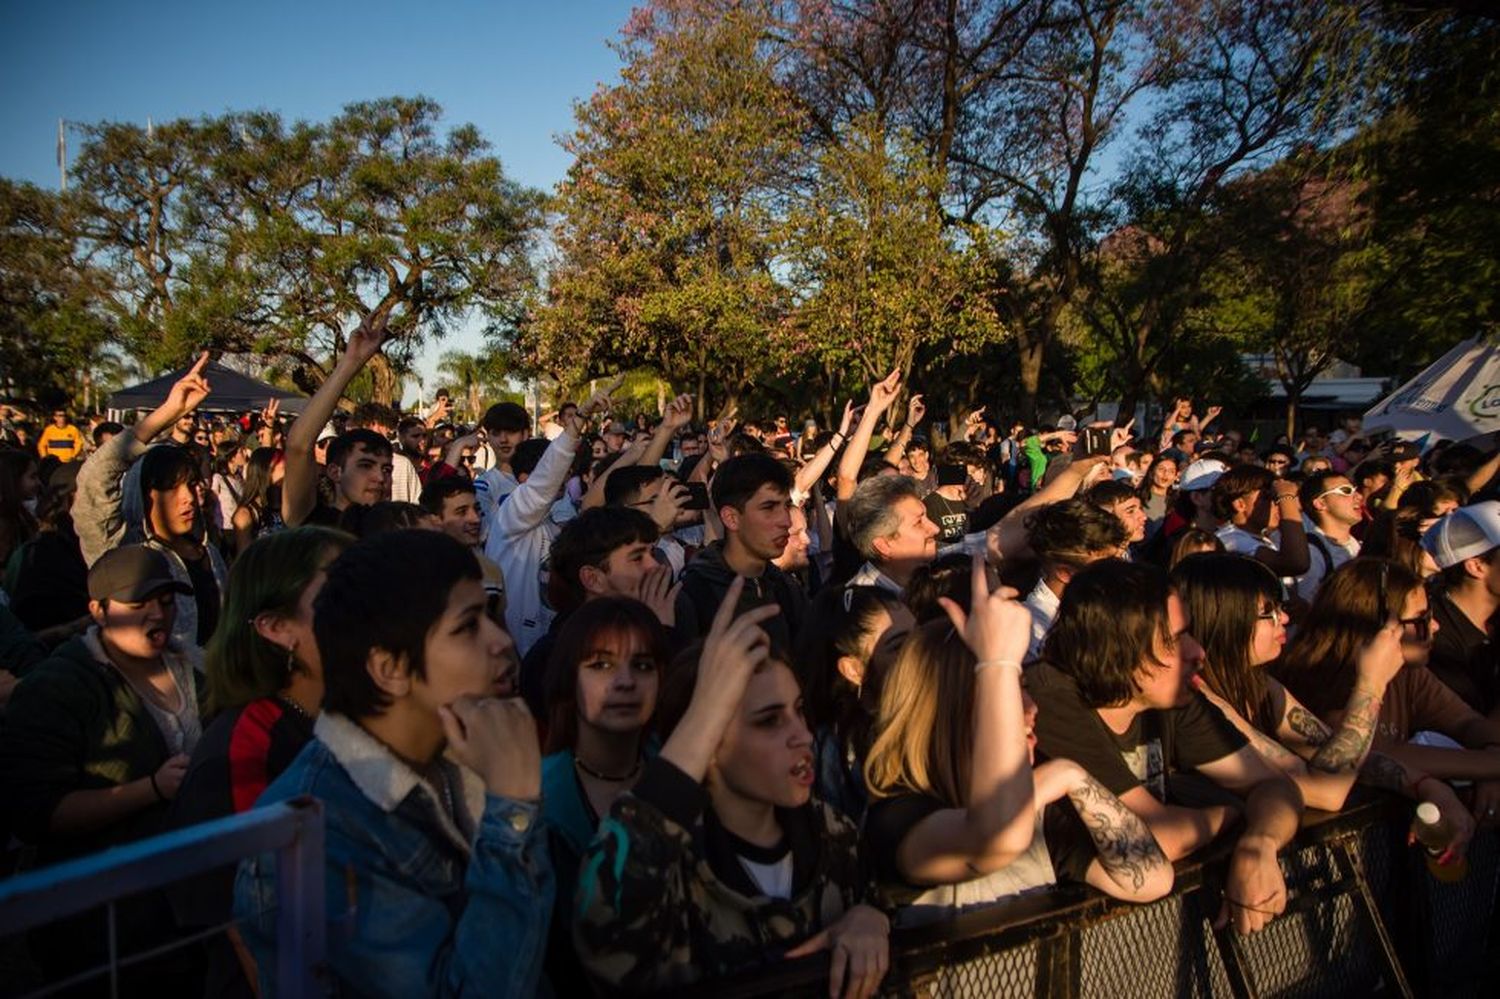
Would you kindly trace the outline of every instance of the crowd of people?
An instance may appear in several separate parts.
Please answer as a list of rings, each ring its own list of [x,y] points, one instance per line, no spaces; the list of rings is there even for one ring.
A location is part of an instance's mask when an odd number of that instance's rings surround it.
[[[216,413],[201,358],[157,408],[128,426],[95,421],[85,433],[58,410],[41,434],[9,411],[0,452],[0,825],[12,873],[308,794],[324,803],[328,969],[355,994],[631,994],[730,976],[828,950],[831,996],[872,996],[890,967],[890,931],[1070,882],[1137,904],[1171,892],[1175,862],[1212,846],[1228,855],[1220,923],[1253,934],[1288,905],[1279,855],[1307,809],[1340,810],[1353,795],[1391,794],[1437,805],[1456,833],[1441,861],[1454,864],[1500,808],[1500,681],[1491,623],[1500,604],[1500,453],[1369,440],[1356,417],[1263,447],[1188,399],[1175,400],[1161,426],[1023,425],[977,410],[938,448],[917,387],[896,371],[844,408],[837,429],[770,419],[695,423],[691,396],[632,421],[612,412],[611,387],[534,422],[520,405],[496,403],[472,426],[340,400],[383,342],[379,327],[363,326],[302,412]],[[126,970],[160,994],[250,995],[274,986],[278,870],[270,854],[119,903],[122,954],[232,924]],[[32,931],[24,949],[44,981],[57,982],[107,954],[97,911]]]

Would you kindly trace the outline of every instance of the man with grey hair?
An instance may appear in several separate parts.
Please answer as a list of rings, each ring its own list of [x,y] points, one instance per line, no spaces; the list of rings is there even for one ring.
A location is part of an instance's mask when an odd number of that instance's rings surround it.
[[[936,540],[941,530],[928,517],[917,482],[908,476],[879,475],[862,482],[841,509],[850,543],[866,561],[849,581],[850,586],[877,586],[900,596],[915,570],[933,560],[937,551]]]

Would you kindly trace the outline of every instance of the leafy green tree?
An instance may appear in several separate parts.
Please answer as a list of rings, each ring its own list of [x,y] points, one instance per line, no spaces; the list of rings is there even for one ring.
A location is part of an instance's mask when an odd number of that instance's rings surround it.
[[[470,353],[458,350],[447,350],[440,356],[437,373],[451,385],[461,403],[460,411],[469,422],[476,422],[482,417],[485,404],[504,390],[504,382],[509,371],[504,355],[498,352],[488,351]]]

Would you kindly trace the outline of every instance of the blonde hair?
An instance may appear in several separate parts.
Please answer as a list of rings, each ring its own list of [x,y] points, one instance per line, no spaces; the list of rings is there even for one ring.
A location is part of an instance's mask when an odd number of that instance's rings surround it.
[[[907,792],[930,795],[955,808],[967,804],[967,790],[974,743],[974,657],[946,618],[928,622],[911,632],[894,665],[883,680],[874,738],[863,769],[871,798],[880,799]]]

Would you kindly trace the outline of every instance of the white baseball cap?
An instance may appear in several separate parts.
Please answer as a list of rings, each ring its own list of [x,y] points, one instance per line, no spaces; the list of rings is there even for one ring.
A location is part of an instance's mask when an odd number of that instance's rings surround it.
[[[1205,490],[1211,488],[1228,468],[1223,461],[1213,458],[1196,460],[1188,464],[1183,473],[1179,487],[1181,491],[1186,492]]]
[[[1500,547],[1500,501],[1485,501],[1456,509],[1438,520],[1422,535],[1421,544],[1441,570]]]

